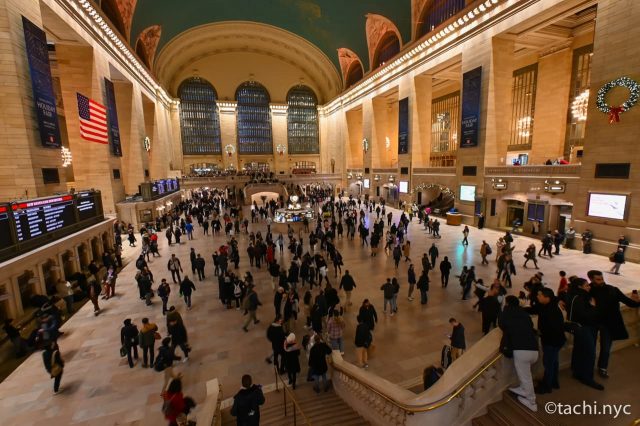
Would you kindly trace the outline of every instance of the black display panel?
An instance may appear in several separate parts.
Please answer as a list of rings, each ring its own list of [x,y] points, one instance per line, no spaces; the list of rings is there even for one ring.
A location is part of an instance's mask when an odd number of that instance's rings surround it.
[[[24,202],[12,203],[11,206],[16,226],[16,233],[18,242],[26,241],[46,234],[53,231],[75,224],[76,220],[74,201],[72,195],[65,195],[57,197]]]
[[[99,214],[99,209],[97,203],[100,201],[95,198],[100,197],[100,193],[90,192],[79,192],[77,195],[76,204],[76,208],[78,212],[78,217],[80,222],[93,218],[97,217]]]
[[[11,211],[9,205],[0,205],[0,250],[7,248],[14,244],[12,231],[11,226],[10,215]]]

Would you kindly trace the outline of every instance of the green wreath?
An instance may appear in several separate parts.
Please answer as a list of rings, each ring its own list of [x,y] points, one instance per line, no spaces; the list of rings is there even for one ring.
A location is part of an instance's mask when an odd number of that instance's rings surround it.
[[[620,121],[619,114],[629,110],[636,104],[640,95],[640,85],[634,80],[628,77],[621,77],[607,83],[600,88],[597,94],[596,105],[599,110],[604,113],[609,114],[609,122],[612,124]],[[629,98],[619,106],[611,106],[607,104],[605,98],[607,93],[615,87],[624,87],[628,89],[630,93]]]

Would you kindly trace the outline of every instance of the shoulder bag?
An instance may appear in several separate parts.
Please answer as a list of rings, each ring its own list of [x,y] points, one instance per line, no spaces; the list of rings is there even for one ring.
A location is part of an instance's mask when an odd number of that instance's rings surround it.
[[[579,296],[574,296],[572,300],[570,309],[569,318],[568,320],[564,322],[564,330],[569,333],[574,335],[582,328],[581,324],[572,320],[573,312],[573,307],[575,299]]]

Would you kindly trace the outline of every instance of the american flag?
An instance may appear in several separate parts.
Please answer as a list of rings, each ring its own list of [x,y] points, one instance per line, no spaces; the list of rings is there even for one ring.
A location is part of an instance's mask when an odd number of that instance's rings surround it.
[[[106,108],[102,105],[78,93],[77,92],[78,107],[80,123],[80,134],[82,138],[88,141],[104,144],[108,144],[108,134]]]

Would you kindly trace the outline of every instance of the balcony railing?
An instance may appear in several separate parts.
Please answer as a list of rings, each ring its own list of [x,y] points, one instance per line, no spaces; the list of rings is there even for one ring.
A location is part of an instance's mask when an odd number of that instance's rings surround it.
[[[413,175],[456,175],[456,167],[427,167],[425,168],[413,168]]]
[[[574,177],[578,178],[580,175],[581,165],[548,165],[528,166],[508,166],[486,167],[485,170],[485,176],[489,177],[496,176],[502,177],[509,176],[523,176],[546,177]]]

